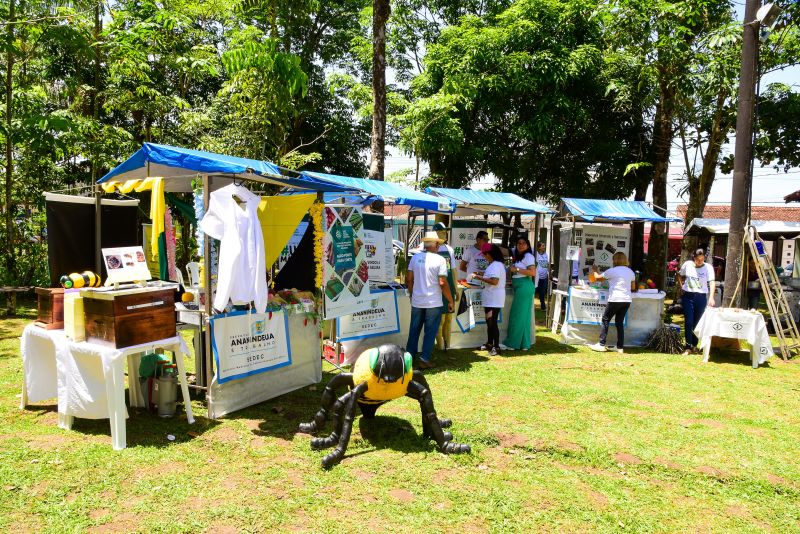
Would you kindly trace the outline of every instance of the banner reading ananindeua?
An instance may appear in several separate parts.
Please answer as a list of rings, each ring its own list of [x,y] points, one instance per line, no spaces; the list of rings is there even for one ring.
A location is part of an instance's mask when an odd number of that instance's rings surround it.
[[[284,310],[267,314],[236,312],[212,318],[210,322],[213,352],[215,357],[218,383],[223,383],[291,364],[291,348],[288,336],[288,317]]]
[[[391,289],[378,292],[372,292],[373,298],[370,302],[370,308],[348,315],[343,316],[337,319],[337,341],[346,341],[393,334],[400,331],[396,292]]]

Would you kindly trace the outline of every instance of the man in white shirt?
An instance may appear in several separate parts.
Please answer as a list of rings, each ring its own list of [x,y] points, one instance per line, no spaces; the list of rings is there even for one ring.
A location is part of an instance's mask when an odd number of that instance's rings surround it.
[[[453,298],[447,280],[447,261],[437,253],[443,241],[434,231],[428,231],[423,239],[424,250],[413,257],[409,263],[406,279],[407,289],[411,299],[411,318],[406,351],[416,356],[419,346],[419,338],[424,328],[423,345],[418,366],[423,369],[432,368],[432,352],[443,311],[443,296],[447,303],[447,312],[451,314],[454,310]]]
[[[464,250],[459,267],[460,271],[464,273],[463,278],[469,274],[476,273],[482,274],[486,267],[487,263],[481,251],[483,245],[489,242],[488,233],[485,231],[479,231],[476,235],[475,245]]]
[[[455,307],[457,296],[455,282],[455,274],[456,262],[454,250],[447,242],[448,229],[441,221],[434,224],[433,229],[444,242],[439,247],[437,253],[447,261],[447,281]],[[449,313],[443,309],[443,313],[436,339],[436,348],[442,350],[447,350],[450,345],[453,313]]]

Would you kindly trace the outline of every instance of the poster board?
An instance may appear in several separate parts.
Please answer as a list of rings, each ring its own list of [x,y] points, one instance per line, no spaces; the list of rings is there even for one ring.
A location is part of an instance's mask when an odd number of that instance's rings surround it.
[[[488,232],[488,228],[485,221],[461,220],[454,220],[452,224],[450,243],[454,250],[454,254],[457,262],[461,261],[465,250],[475,245],[475,239],[477,232],[484,231]]]
[[[337,205],[327,205],[323,212],[323,269],[324,319],[332,319],[366,309],[370,303],[369,265],[366,258],[366,250],[364,246],[364,222],[360,207]]]
[[[379,214],[363,214],[364,228],[364,246],[366,250],[366,258],[369,268],[369,280],[372,285],[389,282],[394,280],[394,275],[393,271],[394,263],[392,254],[387,255],[387,234],[385,230],[385,219],[383,215]],[[391,238],[389,241],[389,253],[391,253]]]
[[[281,311],[261,314],[244,311],[220,315],[211,318],[210,325],[212,348],[216,364],[216,379],[219,384],[292,364],[291,347],[288,333],[288,316],[286,311]]]
[[[397,294],[394,290],[373,291],[369,308],[352,314],[339,317],[336,322],[337,341],[343,341],[356,340],[399,333],[400,329]]]
[[[125,247],[103,248],[102,252],[104,264],[106,267],[108,274],[106,285],[114,283],[123,283],[136,281],[149,280],[152,278],[150,270],[147,263],[143,247],[139,246]]]
[[[630,231],[629,226],[608,226],[584,224],[582,228],[582,234],[579,276],[586,277],[591,266],[596,266],[601,273],[612,266],[612,260],[614,252],[623,252],[629,257]]]
[[[300,222],[290,238],[287,244],[281,252],[276,263],[276,266],[278,270],[282,269],[286,264],[289,258],[296,250],[302,240],[309,225],[309,221]]]

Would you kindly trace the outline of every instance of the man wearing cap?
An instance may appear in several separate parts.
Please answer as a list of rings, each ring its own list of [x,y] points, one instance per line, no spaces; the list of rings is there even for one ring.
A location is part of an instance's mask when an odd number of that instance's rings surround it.
[[[446,311],[451,314],[454,310],[453,298],[447,280],[447,261],[437,253],[443,241],[435,231],[428,231],[423,238],[423,251],[413,256],[409,263],[406,279],[407,289],[411,299],[411,318],[406,351],[416,356],[419,346],[419,338],[424,328],[422,351],[419,360],[419,367],[425,369],[434,367],[432,361],[432,352],[442,315],[444,302],[447,302]]]
[[[444,242],[438,248],[438,254],[444,258],[447,263],[447,281],[454,304],[454,306],[457,298],[454,269],[457,267],[454,250],[447,242],[448,229],[441,221],[434,224],[433,229]],[[443,313],[442,318],[436,339],[436,347],[441,350],[446,350],[450,347],[451,327],[453,313],[448,312],[443,306]]]

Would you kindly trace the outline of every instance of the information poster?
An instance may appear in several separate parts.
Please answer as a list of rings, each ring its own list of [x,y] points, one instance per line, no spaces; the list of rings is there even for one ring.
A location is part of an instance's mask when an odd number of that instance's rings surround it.
[[[394,280],[393,267],[393,255],[387,255],[386,247],[387,245],[384,216],[377,214],[363,214],[364,228],[364,245],[366,252],[366,257],[369,268],[369,281],[373,284],[390,282]],[[392,260],[390,264],[388,260],[391,256]],[[388,245],[391,247],[391,240]]]
[[[309,225],[308,221],[301,221],[295,231],[294,231],[287,244],[282,251],[277,261],[277,269],[280,270],[288,261],[288,260],[298,247]]]
[[[106,248],[102,249],[102,253],[108,274],[106,285],[110,283],[123,283],[136,281],[149,280],[152,278],[150,271],[147,264],[143,247],[139,246],[127,247]]]
[[[608,290],[597,290],[593,291],[579,290],[575,290],[570,286],[568,294],[568,299],[566,317],[566,323],[577,324],[598,325],[602,324],[602,318],[607,304],[608,294]],[[628,319],[628,315],[625,316],[625,325],[627,325]]]
[[[400,332],[399,318],[396,292],[392,290],[384,290],[377,292],[373,292],[369,308],[349,315],[345,315],[337,319],[337,340],[342,342],[392,334]]]
[[[222,315],[211,318],[210,329],[213,351],[216,363],[216,377],[219,384],[291,364],[291,349],[288,334],[288,317],[285,311],[279,311],[269,314],[249,313],[245,311]]]
[[[323,215],[324,230],[323,243],[324,258],[323,265],[324,307],[324,319],[331,319],[366,309],[370,302],[370,288],[369,283],[370,273],[364,245],[364,220],[360,209],[352,206],[326,206]]]
[[[455,257],[457,261],[461,261],[465,250],[475,245],[476,236],[479,231],[489,231],[486,227],[481,226],[475,227],[456,227],[454,226],[451,231],[451,240],[450,244],[453,248]]]
[[[580,276],[587,277],[591,266],[596,266],[601,273],[613,265],[613,253],[622,252],[629,256],[630,231],[629,227],[623,227],[592,225],[584,225],[582,229],[582,248],[580,256]]]

